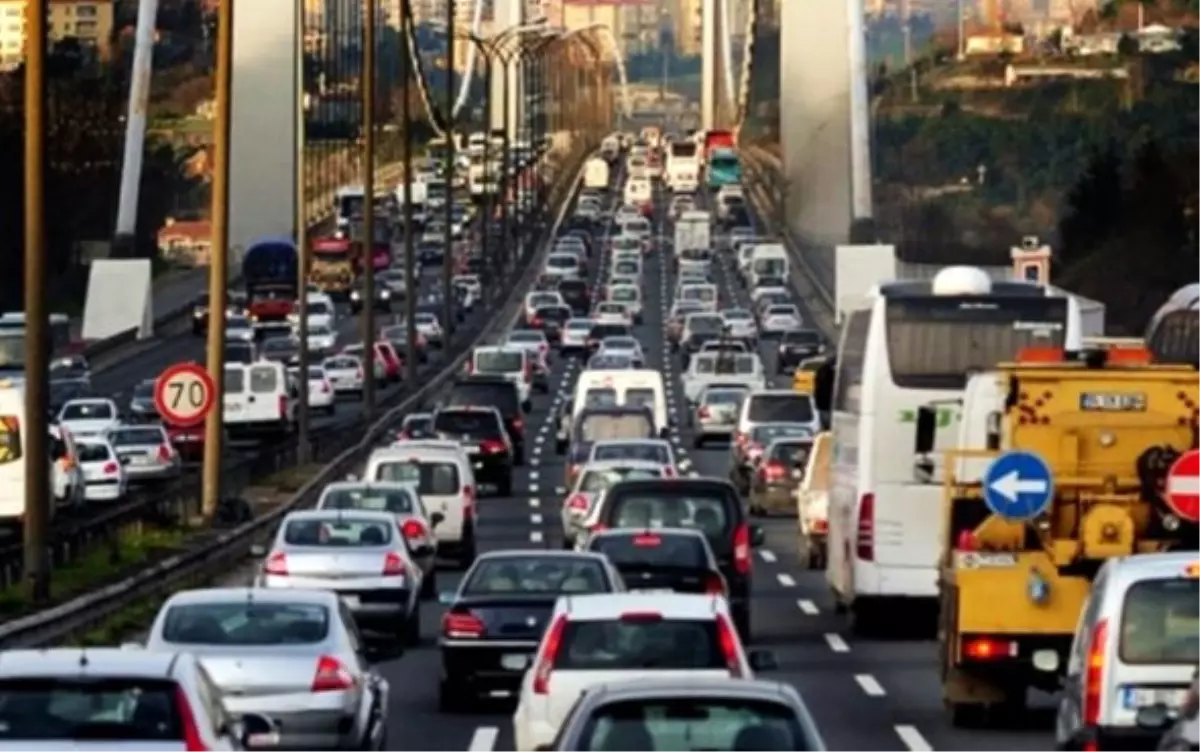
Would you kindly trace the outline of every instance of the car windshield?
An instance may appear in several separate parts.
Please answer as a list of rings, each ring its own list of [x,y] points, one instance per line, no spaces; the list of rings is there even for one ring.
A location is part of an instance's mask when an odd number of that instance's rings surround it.
[[[811,422],[814,417],[812,398],[807,395],[797,394],[762,394],[752,396],[747,416],[750,421],[758,422],[773,421],[792,421],[806,423]]]
[[[781,423],[783,424],[767,424],[754,427],[751,432],[751,439],[757,443],[769,444],[772,440],[783,437],[801,436],[806,437],[811,436],[811,428],[806,425]]]
[[[725,322],[720,316],[713,315],[697,316],[693,315],[688,318],[687,322],[687,326],[690,332],[694,334],[712,334],[719,333],[723,330]]]
[[[641,699],[605,704],[593,712],[575,749],[587,752],[618,749],[701,750],[716,752],[730,752],[734,750],[808,750],[814,747],[798,723],[792,710],[779,702],[719,697],[698,697],[690,696],[666,699]]]
[[[583,441],[595,441],[603,439],[644,438],[653,434],[652,420],[648,414],[638,413],[598,413],[594,414],[586,414],[580,419],[576,434]],[[601,390],[589,390],[589,396],[594,392]]]
[[[123,428],[110,432],[109,437],[112,444],[116,447],[138,445],[153,445],[164,444],[168,441],[160,428]]]
[[[1123,663],[1133,665],[1164,664],[1195,665],[1200,659],[1200,643],[1196,638],[1200,623],[1196,605],[1200,595],[1197,578],[1145,579],[1132,585],[1126,593],[1120,627],[1120,656]]]
[[[331,517],[293,519],[286,524],[284,532],[284,543],[293,546],[331,547],[346,548],[376,547],[390,544],[392,537],[392,525],[380,521],[339,514]]]
[[[534,344],[541,345],[545,340],[544,335],[539,332],[529,331],[517,331],[510,334],[507,341],[514,344]]]
[[[590,332],[594,325],[593,321],[589,319],[572,319],[567,322],[566,327],[567,331],[580,332],[585,333]]]
[[[365,487],[353,489],[335,489],[326,493],[319,504],[322,509],[340,509],[387,512],[398,514],[412,514],[417,511],[412,493],[406,489],[396,488]]]
[[[226,646],[280,646],[313,644],[326,640],[330,626],[330,613],[325,606],[316,604],[277,602],[265,602],[242,599],[234,602],[181,604],[170,607],[165,616],[162,631],[162,638],[165,642],[180,644]]]
[[[654,442],[598,442],[593,449],[592,461],[635,460],[655,462],[666,464],[671,464],[671,453],[668,445],[664,443]]]
[[[576,594],[602,593],[611,591],[602,563],[594,559],[575,556],[504,556],[478,560],[462,589],[462,595],[496,595],[508,593],[545,594],[567,593]]]
[[[555,670],[597,671],[702,670],[728,670],[714,619],[667,619],[647,614],[647,618],[627,618],[607,620],[569,620],[562,634],[562,648],[555,663]],[[686,744],[683,749],[694,749]]]
[[[60,416],[62,420],[108,420],[114,418],[114,409],[107,403],[75,402],[65,405]]]

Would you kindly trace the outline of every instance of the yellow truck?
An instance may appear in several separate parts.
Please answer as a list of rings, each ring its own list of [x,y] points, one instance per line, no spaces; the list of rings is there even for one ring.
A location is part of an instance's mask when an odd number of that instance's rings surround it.
[[[1146,350],[1108,347],[1074,356],[1055,349],[1027,350],[1014,362],[974,376],[967,382],[956,447],[940,454],[944,499],[939,573],[939,664],[945,709],[955,725],[976,725],[990,718],[993,710],[1007,715],[1021,711],[1029,688],[1054,691],[1067,665],[1072,638],[1095,573],[1107,559],[1147,552],[1196,548],[1197,524],[1166,497],[1166,475],[1174,462],[1196,447],[1200,385],[1194,367],[1152,364]],[[935,410],[921,409],[918,416],[916,451],[928,459],[937,431]],[[1044,463],[1044,475],[1028,470],[1031,455]]]

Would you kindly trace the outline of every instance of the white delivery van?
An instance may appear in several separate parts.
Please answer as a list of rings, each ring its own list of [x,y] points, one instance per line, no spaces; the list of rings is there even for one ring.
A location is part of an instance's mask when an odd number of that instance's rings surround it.
[[[622,370],[585,370],[579,375],[570,409],[573,422],[583,410],[590,406],[602,405],[623,406],[647,406],[653,412],[656,429],[662,434],[668,429],[668,416],[664,382],[660,371],[646,369],[626,369]]]
[[[297,394],[283,364],[264,360],[248,363],[227,364],[225,368],[225,392],[223,401],[222,420],[231,436],[285,435],[292,430]]]
[[[25,517],[25,449],[30,428],[45,427],[45,421],[27,421],[25,411],[25,393],[20,383],[11,381],[0,381],[0,525],[18,525]],[[50,490],[55,502],[51,507],[52,516],[56,508],[80,505],[84,502],[86,486],[71,432],[52,424],[48,429],[49,478]]]
[[[609,187],[610,181],[610,171],[608,162],[604,159],[600,157],[595,157],[588,160],[585,166],[584,177],[584,187],[588,189],[601,190],[605,190]]]

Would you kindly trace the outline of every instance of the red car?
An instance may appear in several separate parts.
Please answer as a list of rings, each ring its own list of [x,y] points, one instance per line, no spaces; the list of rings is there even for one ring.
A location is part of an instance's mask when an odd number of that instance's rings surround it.
[[[390,341],[376,341],[375,346],[376,357],[382,364],[387,382],[397,382],[402,379],[404,370],[404,363],[396,349]]]

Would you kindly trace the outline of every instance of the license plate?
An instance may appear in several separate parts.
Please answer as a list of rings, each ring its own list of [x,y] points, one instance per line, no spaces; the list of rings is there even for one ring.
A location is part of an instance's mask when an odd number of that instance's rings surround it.
[[[129,457],[130,465],[139,465],[139,466],[151,464],[151,458],[143,455],[134,455]]]
[[[508,654],[501,657],[500,663],[502,668],[512,671],[523,671],[527,668],[529,661],[529,656],[522,654]]]
[[[267,732],[265,733],[256,733],[247,735],[247,746],[252,748],[259,747],[271,747],[278,746],[280,742],[280,735],[275,732]]]
[[[347,607],[353,608],[357,608],[361,602],[359,597],[354,595],[342,595],[340,597],[343,603],[345,603]]]
[[[1124,687],[1123,692],[1123,705],[1129,709],[1136,709],[1160,705],[1170,708],[1177,708],[1183,705],[1187,690],[1183,689]]]

